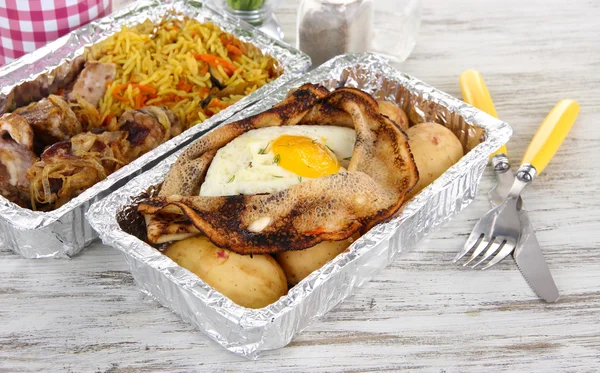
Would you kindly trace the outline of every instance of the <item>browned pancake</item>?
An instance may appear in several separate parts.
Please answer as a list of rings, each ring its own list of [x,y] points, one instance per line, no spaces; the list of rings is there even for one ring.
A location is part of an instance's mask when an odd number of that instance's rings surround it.
[[[323,87],[306,83],[279,104],[263,113],[226,125],[201,138],[183,153],[169,172],[158,197],[151,198],[139,204],[138,210],[145,215],[148,223],[148,240],[153,243],[162,243],[200,232],[206,235],[215,244],[242,254],[257,253],[270,253],[308,248],[324,240],[342,240],[359,231],[363,232],[393,215],[400,209],[406,195],[418,181],[418,172],[408,145],[406,134],[392,121],[379,114],[377,102],[368,94],[354,88],[341,88],[330,93]],[[270,194],[211,197],[198,196],[198,192],[216,151],[246,131],[264,127],[298,124],[353,126],[356,132],[355,148],[347,171],[332,175],[302,182],[282,191]],[[165,224],[165,219],[158,217],[166,214],[185,216],[188,220],[180,221],[180,226]]]

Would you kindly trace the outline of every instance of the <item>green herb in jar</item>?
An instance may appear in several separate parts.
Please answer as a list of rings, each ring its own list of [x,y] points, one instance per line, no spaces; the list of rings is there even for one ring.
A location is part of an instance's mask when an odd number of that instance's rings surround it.
[[[227,0],[228,6],[235,10],[251,11],[256,10],[257,10],[263,7],[265,3],[265,0]]]

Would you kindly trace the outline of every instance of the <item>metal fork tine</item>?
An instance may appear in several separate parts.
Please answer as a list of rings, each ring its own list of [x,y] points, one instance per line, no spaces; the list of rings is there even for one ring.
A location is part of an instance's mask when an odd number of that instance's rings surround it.
[[[503,242],[502,240],[497,239],[493,241],[493,242],[490,246],[486,251],[482,259],[472,266],[471,268],[475,268],[476,267],[486,260],[498,250],[501,246]]]
[[[455,262],[472,249],[471,257],[463,264],[463,267],[473,263],[475,268],[480,264],[485,265],[484,261],[492,258],[490,263],[486,265],[484,269],[491,267],[504,258],[513,250],[521,234],[521,223],[517,208],[518,206],[518,196],[523,189],[535,176],[535,167],[525,164],[519,170],[519,176],[515,178],[510,190],[509,195],[501,204],[494,207],[478,220],[469,237],[468,242],[456,258]],[[479,257],[485,250],[489,250],[483,256],[483,258]],[[475,240],[478,243],[470,249]]]
[[[502,260],[511,253],[514,249],[516,245],[516,243],[512,240],[505,240],[505,241],[504,245],[500,251],[486,266],[481,269],[485,270],[496,264]]]
[[[471,262],[479,255],[494,241],[494,237],[492,237],[492,239],[486,242],[485,237],[484,237],[477,247],[475,249],[470,257],[467,261],[467,262],[462,265],[466,266]]]
[[[469,237],[463,248],[461,252],[457,254],[453,261],[455,263],[463,257],[474,247],[478,246],[480,242],[483,238],[485,234],[482,233],[478,235],[474,234],[474,230]]]

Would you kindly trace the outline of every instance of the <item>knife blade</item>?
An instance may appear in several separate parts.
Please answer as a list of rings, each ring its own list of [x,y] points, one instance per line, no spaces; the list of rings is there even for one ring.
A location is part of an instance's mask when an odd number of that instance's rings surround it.
[[[528,214],[521,201],[519,208],[519,216],[522,227],[521,236],[513,253],[513,258],[523,276],[529,285],[538,296],[547,302],[556,302],[559,298],[559,293],[544,257],[540,246],[530,221]],[[498,183],[497,187],[491,190],[488,194],[490,205],[494,207],[502,202],[506,198],[514,180],[514,176],[513,172],[510,168],[503,170],[494,168],[494,172]],[[507,156],[502,154],[495,157]]]

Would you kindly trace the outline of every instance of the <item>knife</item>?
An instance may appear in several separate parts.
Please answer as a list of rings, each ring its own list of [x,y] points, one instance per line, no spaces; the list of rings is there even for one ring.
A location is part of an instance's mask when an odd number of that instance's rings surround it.
[[[521,235],[513,254],[513,258],[523,276],[530,286],[538,296],[547,302],[556,302],[559,298],[559,293],[544,257],[538,241],[536,237],[527,212],[521,201],[519,208],[519,216],[522,228]],[[494,172],[497,180],[497,186],[488,193],[488,198],[491,206],[494,207],[502,203],[507,196],[510,189],[514,181],[514,174],[510,167],[509,162],[509,168],[503,171],[494,168]],[[508,159],[505,154],[495,155],[496,161],[500,158],[505,157],[508,163]]]
[[[556,302],[559,298],[559,293],[545,260],[531,224],[527,212],[520,197],[518,206],[522,229],[521,236],[513,253],[513,257],[521,273],[529,285],[539,297],[548,302]],[[482,110],[497,118],[497,115],[492,99],[480,73],[473,70],[467,70],[460,75],[460,83],[464,101]],[[501,203],[506,197],[514,181],[514,174],[511,169],[506,146],[504,145],[490,156],[493,169],[498,183],[488,192],[488,198],[492,208]]]

